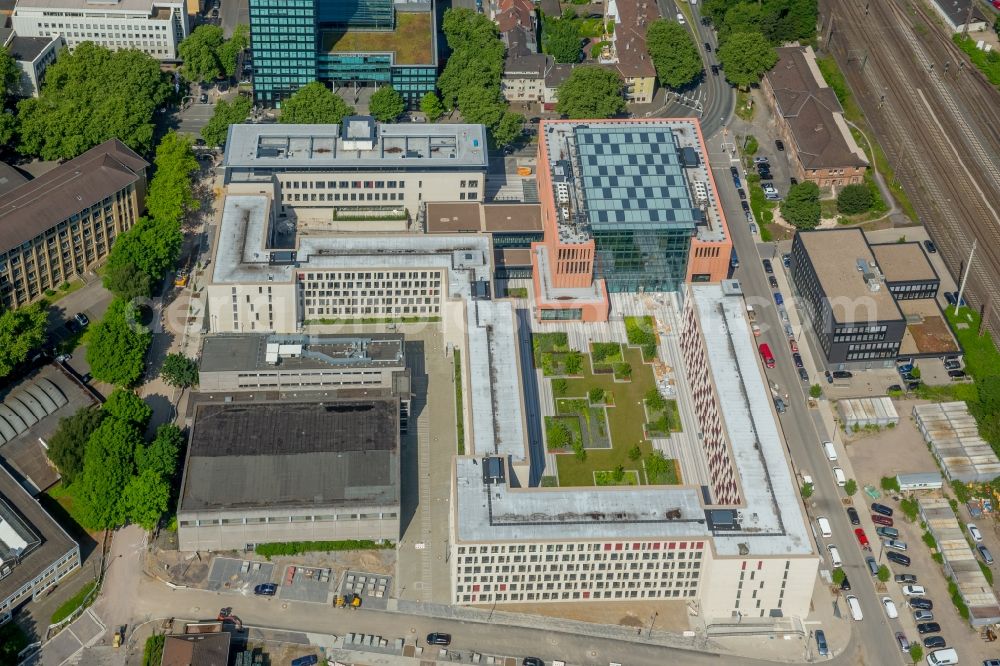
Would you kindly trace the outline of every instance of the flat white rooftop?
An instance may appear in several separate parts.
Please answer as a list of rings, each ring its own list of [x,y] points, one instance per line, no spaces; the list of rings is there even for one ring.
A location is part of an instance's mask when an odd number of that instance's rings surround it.
[[[358,167],[403,170],[463,168],[486,169],[488,164],[485,126],[469,124],[436,124],[420,123],[376,124],[375,141],[369,149],[346,149],[341,125],[259,124],[231,124],[228,134],[223,169],[287,170],[306,169],[310,170],[351,168]],[[349,135],[348,145],[370,145]]]

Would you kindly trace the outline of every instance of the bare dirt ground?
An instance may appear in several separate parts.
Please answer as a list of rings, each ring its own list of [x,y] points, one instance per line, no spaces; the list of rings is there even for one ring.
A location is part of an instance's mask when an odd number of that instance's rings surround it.
[[[618,602],[602,601],[598,602],[498,604],[496,610],[561,618],[594,623],[636,627],[637,630],[648,630],[652,620],[653,628],[660,631],[681,632],[690,629],[686,602],[678,601],[647,601],[631,600]]]

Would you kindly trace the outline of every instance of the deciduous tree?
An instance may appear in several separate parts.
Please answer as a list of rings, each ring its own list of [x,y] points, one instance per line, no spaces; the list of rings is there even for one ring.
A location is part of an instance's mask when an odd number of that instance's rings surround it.
[[[18,149],[22,154],[39,156],[46,160],[69,159],[110,138],[117,138],[140,153],[147,153],[153,145],[155,111],[173,94],[168,76],[160,70],[160,63],[150,56],[137,50],[125,49],[112,52],[91,42],[82,42],[72,53],[64,51],[48,69],[39,97],[23,100],[18,104],[20,141]]]
[[[228,133],[229,125],[245,122],[249,116],[253,106],[252,101],[249,97],[237,96],[231,103],[221,99],[216,105],[212,116],[208,123],[201,129],[201,135],[209,146],[224,146]]]
[[[16,309],[4,311],[0,316],[0,377],[8,375],[17,364],[25,360],[29,352],[38,347],[45,341],[49,315],[39,302]]]
[[[559,63],[576,63],[580,61],[581,45],[581,39],[579,31],[579,20],[572,9],[567,8],[561,18],[545,18],[543,22],[542,39],[543,51],[552,56]]]
[[[821,208],[819,200],[819,188],[814,182],[806,181],[791,187],[785,199],[781,205],[781,213],[785,220],[799,229],[806,230],[815,228],[819,223],[821,215]]]
[[[91,435],[101,423],[106,415],[102,410],[89,406],[77,411],[74,415],[60,419],[58,431],[48,440],[48,457],[57,467],[65,483],[71,484],[83,470],[86,445]]]
[[[150,297],[151,292],[151,277],[133,263],[129,262],[117,262],[112,265],[109,260],[103,278],[103,285],[116,296],[128,301],[138,298]]]
[[[675,21],[660,19],[651,23],[647,29],[646,40],[647,49],[656,69],[658,78],[662,85],[675,89],[683,88],[694,81],[704,71],[701,58],[690,32]]]
[[[573,119],[600,119],[613,117],[625,111],[625,103],[622,95],[623,83],[616,72],[595,66],[576,67],[568,79],[557,89],[557,111]]]
[[[184,441],[184,436],[180,429],[174,424],[163,424],[157,430],[155,438],[148,444],[137,448],[135,457],[137,469],[141,472],[146,471],[152,471],[168,480],[172,479],[177,471],[177,464]]]
[[[137,309],[131,304],[117,297],[111,303],[103,319],[91,329],[87,355],[87,359],[94,377],[101,381],[118,386],[132,386],[142,377],[145,366],[145,355],[151,339],[151,332],[138,323]]]
[[[189,138],[170,131],[163,138],[157,147],[155,160],[156,172],[150,183],[146,204],[149,216],[158,221],[180,223],[188,212],[198,209],[199,203],[193,194],[192,181],[193,174],[198,171],[199,165],[192,149],[192,142]]]
[[[736,32],[727,37],[723,44],[717,49],[717,56],[723,67],[726,78],[731,83],[746,90],[752,84],[759,82],[762,76],[775,65],[778,59],[776,51],[760,32]]]
[[[3,103],[7,96],[14,93],[20,79],[21,73],[15,60],[10,53],[8,48],[0,43],[0,108],[2,108]]]
[[[354,109],[321,82],[312,82],[302,87],[281,104],[281,114],[279,119],[281,123],[318,124],[339,124],[345,117],[354,113]]]
[[[146,470],[128,480],[123,490],[122,501],[123,508],[130,521],[148,530],[154,529],[169,506],[170,494],[170,484],[164,478],[152,471]]]
[[[523,132],[524,119],[523,115],[504,110],[500,120],[491,131],[494,145],[499,146],[506,146],[518,140],[521,136]]]
[[[433,122],[439,118],[444,112],[444,108],[438,95],[434,92],[428,92],[421,98],[421,110],[427,118],[428,122]]]
[[[152,408],[139,396],[132,390],[120,388],[116,388],[107,399],[102,408],[108,415],[122,420],[132,425],[141,432],[145,429],[152,415]]]
[[[369,113],[381,122],[394,122],[405,111],[406,105],[402,95],[395,88],[390,85],[379,87],[372,95],[369,102]]]
[[[77,481],[78,487],[75,496],[80,505],[80,513],[85,527],[92,529],[107,529],[123,525],[127,518],[127,509],[122,499],[124,490],[134,473],[134,454],[136,447],[141,441],[141,434],[130,424],[117,418],[106,418],[94,431],[88,441],[84,458],[83,472]]]
[[[203,24],[194,29],[178,46],[178,52],[183,61],[181,72],[186,79],[193,82],[206,82],[222,77],[225,71],[220,58],[220,51],[225,40],[222,28],[211,24]]]
[[[179,224],[176,220],[154,220],[147,218],[141,218],[134,227],[116,238],[107,263],[108,267],[104,283],[106,287],[123,297],[130,292],[137,296],[138,285],[134,285],[135,289],[128,289],[129,284],[122,281],[129,275],[140,272],[146,275],[150,285],[160,280],[169,268],[173,266],[179,255],[183,239]],[[125,288],[123,292],[114,291],[113,287]]]
[[[225,72],[228,77],[232,77],[236,72],[236,67],[239,53],[250,46],[250,35],[249,26],[245,24],[237,24],[234,29],[232,37],[223,44],[219,51],[219,58]]]
[[[168,385],[181,388],[186,388],[198,383],[198,368],[195,361],[179,353],[171,353],[166,356],[161,367],[161,377]]]
[[[842,188],[837,197],[837,208],[840,213],[847,215],[859,214],[868,211],[871,207],[873,203],[873,199],[871,191],[866,184],[851,184]]]

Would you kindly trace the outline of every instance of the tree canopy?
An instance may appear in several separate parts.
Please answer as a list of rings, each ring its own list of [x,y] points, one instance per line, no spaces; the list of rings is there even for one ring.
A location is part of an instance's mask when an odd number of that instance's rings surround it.
[[[198,383],[198,367],[195,361],[179,353],[171,353],[166,356],[161,367],[161,377],[168,385],[181,388],[185,388],[194,385]]]
[[[149,296],[151,286],[160,279],[178,258],[183,240],[178,220],[159,221],[146,218],[141,218],[132,228],[116,238],[107,262],[107,269],[103,280],[104,286],[124,300]]]
[[[760,32],[739,32],[731,34],[718,48],[717,57],[729,82],[745,90],[752,84],[759,82],[762,76],[776,64],[778,57],[775,49]]]
[[[434,91],[426,93],[422,98],[420,105],[421,110],[427,118],[427,122],[433,122],[439,118],[444,112],[444,108],[439,97]]]
[[[156,435],[150,444],[137,448],[135,458],[138,471],[152,471],[166,479],[172,478],[176,471],[177,465],[184,442],[184,436],[180,429],[174,424],[163,424],[157,430]]]
[[[219,58],[227,77],[232,77],[236,72],[236,68],[239,52],[250,47],[250,33],[249,26],[245,24],[239,24],[234,27],[232,38],[226,40],[219,51]]]
[[[200,169],[192,148],[191,139],[170,130],[163,138],[157,147],[155,160],[156,172],[150,183],[146,204],[149,216],[156,220],[180,222],[188,212],[195,210],[199,207],[199,202],[194,196],[192,186],[193,175]]]
[[[646,38],[647,49],[656,69],[658,78],[662,85],[675,89],[680,89],[692,83],[703,71],[702,60],[690,32],[674,20],[657,19],[648,26]]]
[[[804,230],[813,229],[818,225],[821,215],[821,206],[819,200],[819,189],[815,182],[806,181],[791,187],[785,199],[781,204],[781,213],[785,220],[799,229]]]
[[[123,490],[122,501],[122,510],[129,520],[147,530],[155,528],[163,514],[167,511],[170,499],[170,483],[155,472],[146,470],[128,480]]]
[[[122,500],[124,490],[134,473],[134,453],[137,445],[141,443],[142,438],[138,430],[130,424],[115,418],[105,418],[92,434],[87,442],[82,474],[74,485],[78,485],[75,492],[84,526],[93,529],[105,529],[117,527],[125,523],[127,516],[127,508]]]
[[[279,119],[281,123],[316,124],[338,124],[346,117],[355,113],[353,108],[321,82],[314,81],[300,88],[281,104],[281,113]]]
[[[48,318],[46,309],[39,302],[12,310],[7,310],[0,314],[0,377],[8,375],[18,363],[24,361],[30,351],[38,347],[45,341]]]
[[[625,102],[622,94],[623,84],[616,72],[595,66],[575,67],[568,79],[558,88],[556,110],[572,119],[597,119],[613,117],[625,111]]]
[[[120,388],[116,388],[107,399],[103,406],[103,410],[109,415],[129,423],[141,431],[145,429],[152,415],[152,408],[132,390]]]
[[[381,122],[394,122],[405,111],[406,105],[403,97],[392,85],[386,85],[378,88],[371,97],[369,103],[369,113]]]
[[[492,132],[494,143],[498,146],[506,146],[516,141],[522,135],[524,123],[524,116],[513,112],[505,111],[500,120],[494,128]]]
[[[798,40],[808,40],[814,37],[817,23],[817,0],[705,0],[702,7],[702,15],[710,17],[717,29],[720,41],[724,41],[731,33],[752,31],[763,33],[770,42],[775,45]]]
[[[97,379],[113,385],[126,387],[134,385],[142,376],[145,368],[145,355],[151,340],[151,332],[139,324],[137,308],[120,298],[115,298],[111,303],[103,319],[91,328],[87,356],[93,376]]]
[[[3,103],[7,96],[14,93],[20,79],[21,73],[14,58],[10,53],[8,48],[0,43],[0,108],[2,108]]]
[[[65,483],[71,483],[83,470],[85,447],[92,433],[101,423],[105,417],[105,412],[89,405],[77,411],[74,415],[60,419],[58,431],[48,440],[48,456],[58,469],[62,478]]]
[[[166,102],[172,92],[168,75],[161,71],[159,62],[145,53],[130,49],[112,51],[91,42],[83,42],[71,53],[66,51],[48,68],[39,97],[22,100],[18,105],[19,128],[21,139],[18,149],[22,154],[39,156],[45,160],[63,160],[75,157],[96,145],[111,138],[117,138],[139,153],[146,153],[152,148],[155,110]]]
[[[567,8],[562,17],[544,17],[542,29],[542,46],[543,52],[552,56],[559,63],[576,63],[580,61],[581,43],[577,16],[572,9]]]
[[[867,185],[862,183],[848,185],[842,188],[837,197],[837,208],[840,213],[847,215],[859,214],[867,211],[872,207],[874,200],[871,191]]]
[[[178,46],[178,53],[183,61],[181,72],[186,79],[193,82],[206,82],[222,77],[225,71],[220,58],[220,51],[225,41],[223,31],[221,27],[209,24],[204,24],[195,28]]]
[[[216,104],[213,115],[207,124],[201,129],[201,135],[209,146],[224,146],[228,133],[229,125],[245,122],[250,115],[253,105],[251,98],[240,95],[230,102],[221,100]]]

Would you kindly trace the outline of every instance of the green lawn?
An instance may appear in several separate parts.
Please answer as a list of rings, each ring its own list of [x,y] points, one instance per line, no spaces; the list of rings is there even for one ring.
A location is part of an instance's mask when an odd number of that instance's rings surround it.
[[[626,346],[623,350],[623,359],[633,367],[631,382],[615,382],[611,374],[594,375],[585,362],[580,378],[566,378],[567,388],[566,394],[570,396],[586,396],[590,388],[597,386],[605,390],[614,392],[616,404],[606,410],[612,443],[612,449],[588,449],[586,459],[581,462],[571,453],[556,456],[560,486],[595,486],[594,473],[615,470],[620,465],[625,469],[627,476],[630,470],[638,474],[641,482],[646,482],[642,473],[642,458],[634,461],[629,458],[628,451],[637,444],[644,458],[652,452],[652,445],[645,439],[643,428],[646,418],[643,402],[646,392],[656,386],[651,367],[642,362],[640,349]]]
[[[71,532],[87,533],[80,518],[78,506],[72,488],[59,483],[52,487],[41,496],[41,502],[47,509],[51,508],[62,514],[60,523],[65,524],[68,520],[74,524],[69,526]],[[55,507],[50,506],[54,503]]]
[[[996,86],[1000,86],[1000,55],[995,51],[987,52],[979,50],[976,46],[976,40],[970,37],[959,34],[954,34],[953,40],[957,46],[967,54],[974,65],[981,70],[990,82]]]
[[[432,14],[428,12],[396,12],[395,17],[396,24],[394,30],[388,31],[367,30],[329,31],[322,34],[323,49],[328,52],[391,52],[395,53],[395,64],[400,65],[430,64],[432,60],[433,30]]]
[[[979,336],[980,317],[975,311],[967,307],[960,308],[956,316],[954,306],[949,305],[946,310],[946,316],[958,340],[965,351],[964,359],[966,370],[976,379],[1000,375],[1000,354],[997,350],[988,331]],[[965,328],[959,328],[958,324],[964,324]]]
[[[72,597],[58,607],[52,616],[50,622],[52,624],[57,624],[70,616],[84,601],[97,585],[96,581],[91,581]],[[88,602],[93,600],[90,598]]]

